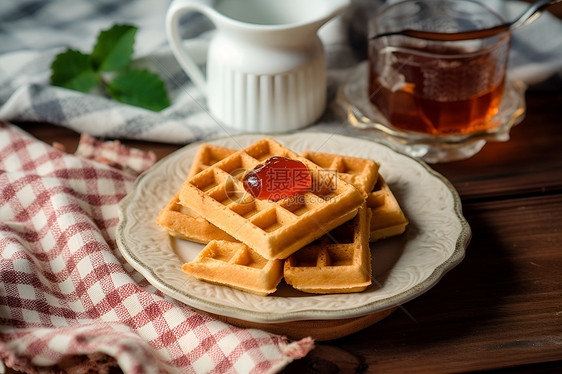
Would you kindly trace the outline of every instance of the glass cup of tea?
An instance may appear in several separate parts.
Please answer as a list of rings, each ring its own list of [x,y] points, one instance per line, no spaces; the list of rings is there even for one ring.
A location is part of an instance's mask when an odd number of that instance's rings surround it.
[[[503,23],[502,18],[482,3],[470,0],[405,0],[379,10],[369,23],[369,29],[368,98],[384,117],[387,125],[399,131],[436,136],[452,136],[477,133],[499,125],[494,119],[498,112],[505,88],[507,63],[511,39],[511,33],[507,32],[498,35],[478,39],[453,41],[424,39],[392,33],[407,29],[438,33],[450,33],[489,28]]]

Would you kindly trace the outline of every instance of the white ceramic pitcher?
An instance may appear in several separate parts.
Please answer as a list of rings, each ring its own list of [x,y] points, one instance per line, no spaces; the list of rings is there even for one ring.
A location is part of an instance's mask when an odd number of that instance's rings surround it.
[[[213,117],[227,126],[244,131],[259,132],[284,132],[304,127],[316,121],[324,111],[326,104],[326,66],[323,46],[317,35],[318,28],[345,10],[351,0],[174,0],[168,9],[166,21],[167,36],[174,55],[191,80],[205,93],[209,109]],[[215,24],[216,31],[209,45],[206,66],[206,78],[182,43],[178,26],[181,15],[191,11],[201,12]]]

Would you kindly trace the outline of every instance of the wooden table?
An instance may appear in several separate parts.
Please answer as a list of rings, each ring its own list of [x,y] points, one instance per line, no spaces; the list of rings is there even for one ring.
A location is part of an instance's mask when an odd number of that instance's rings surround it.
[[[471,225],[473,236],[464,261],[451,271],[433,288],[423,295],[405,304],[387,318],[364,330],[341,339],[319,343],[312,353],[287,367],[284,373],[328,373],[337,371],[402,372],[408,370],[442,372],[485,370],[510,368],[511,372],[549,372],[562,370],[562,114],[562,89],[553,91],[527,91],[527,114],[525,120],[511,131],[512,139],[508,142],[487,144],[482,151],[468,160],[432,165],[435,169],[450,180],[461,196],[465,216]],[[19,125],[33,135],[49,143],[56,141],[65,145],[72,152],[78,143],[78,135],[70,130],[52,125],[27,123]],[[124,141],[127,145],[155,152],[160,158],[180,148],[174,145]]]
[[[462,263],[444,276],[438,284],[423,295],[405,304],[387,318],[364,330],[340,339],[319,343],[308,356],[289,365],[282,373],[335,373],[364,372],[375,373],[488,371],[506,373],[543,373],[562,372],[562,87],[549,91],[530,89],[527,93],[527,114],[525,120],[511,131],[511,141],[503,143],[489,143],[477,155],[467,160],[432,166],[451,181],[461,196],[464,214],[472,228],[473,237]],[[25,123],[19,126],[49,144],[55,141],[65,145],[69,151],[74,151],[80,136],[71,130],[50,125]],[[173,145],[125,141],[126,145],[154,151],[159,158],[179,149]],[[549,9],[558,16],[562,17],[562,2]]]

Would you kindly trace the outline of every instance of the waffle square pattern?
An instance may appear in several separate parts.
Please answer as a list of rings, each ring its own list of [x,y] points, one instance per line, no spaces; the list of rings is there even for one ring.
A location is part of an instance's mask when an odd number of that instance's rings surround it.
[[[220,240],[237,241],[234,238],[208,221],[202,216],[191,208],[184,206],[179,202],[179,190],[170,200],[166,206],[159,213],[156,223],[166,229],[170,235],[182,239],[205,244],[209,243],[212,240]],[[200,146],[195,156],[189,171],[188,178],[206,169],[217,162],[222,160],[235,152],[235,150],[204,143]]]
[[[188,178],[179,190],[179,200],[182,205],[192,209],[204,217],[211,223],[248,246],[268,260],[285,258],[328,232],[353,218],[365,200],[363,194],[352,185],[338,178],[332,173],[290,150],[270,138],[265,138],[211,165],[202,171]],[[302,194],[275,201],[257,199],[245,191],[241,181],[246,174],[257,166],[273,156],[279,156],[301,161],[309,169],[313,188]]]
[[[304,151],[301,155],[321,167],[336,174],[338,178],[356,187],[362,193],[367,194],[371,192],[375,185],[378,175],[379,164],[372,160],[363,158],[318,152],[310,151]]]
[[[194,260],[183,265],[182,270],[198,279],[239,289],[248,292],[264,296],[276,291],[276,287],[282,278],[283,266],[283,260],[267,260],[243,243],[237,242],[213,240],[204,248]]]
[[[347,293],[364,291],[371,283],[371,256],[369,244],[369,224],[371,213],[364,203],[355,218],[328,233],[317,241],[303,248],[289,257],[284,263],[284,277],[286,282],[296,289],[311,293]]]

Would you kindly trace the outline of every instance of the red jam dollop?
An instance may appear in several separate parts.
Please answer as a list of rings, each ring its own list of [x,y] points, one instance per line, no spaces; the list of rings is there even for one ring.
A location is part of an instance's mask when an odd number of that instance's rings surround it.
[[[263,164],[257,166],[245,176],[242,182],[245,189],[249,194],[258,199],[265,199],[273,201],[278,201],[291,196],[310,190],[312,182],[310,173],[307,167],[300,161],[278,156],[273,156],[265,161]]]

